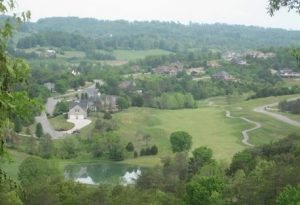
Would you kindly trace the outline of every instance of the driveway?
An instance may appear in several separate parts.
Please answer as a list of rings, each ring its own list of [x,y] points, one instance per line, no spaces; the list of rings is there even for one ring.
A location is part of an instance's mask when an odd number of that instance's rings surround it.
[[[64,133],[62,132],[61,132],[54,130],[52,126],[49,121],[45,112],[41,112],[43,113],[39,116],[34,118],[37,123],[41,123],[43,130],[44,134],[48,134],[50,135],[52,139],[58,139],[63,137]]]
[[[64,133],[68,134],[72,134],[75,130],[79,130],[85,127],[91,123],[92,121],[88,119],[68,119],[67,121],[74,124],[74,127],[73,128],[69,130],[64,132]]]
[[[62,100],[58,99],[55,99],[52,97],[51,97],[47,99],[47,102],[45,106],[47,114],[48,113],[52,116],[55,109],[56,104]]]

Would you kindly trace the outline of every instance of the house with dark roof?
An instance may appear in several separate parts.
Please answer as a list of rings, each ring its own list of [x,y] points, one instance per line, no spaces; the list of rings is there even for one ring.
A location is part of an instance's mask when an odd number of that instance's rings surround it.
[[[86,119],[87,117],[88,106],[88,102],[86,101],[81,101],[79,102],[72,102],[70,106],[70,108],[68,114],[68,119]]]
[[[234,80],[234,77],[232,76],[228,73],[224,71],[216,73],[211,76],[213,78],[211,79],[218,80],[223,80],[225,81]]]

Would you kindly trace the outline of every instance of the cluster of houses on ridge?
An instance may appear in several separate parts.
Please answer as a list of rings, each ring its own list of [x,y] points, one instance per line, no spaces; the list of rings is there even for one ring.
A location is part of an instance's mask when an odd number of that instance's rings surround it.
[[[300,78],[300,72],[296,72],[291,69],[285,68],[286,69],[279,70],[278,74],[283,78]]]

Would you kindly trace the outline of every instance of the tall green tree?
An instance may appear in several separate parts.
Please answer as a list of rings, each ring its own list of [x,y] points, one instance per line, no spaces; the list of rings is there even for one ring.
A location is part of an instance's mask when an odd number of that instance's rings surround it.
[[[8,13],[13,13],[14,19],[8,18],[1,24],[0,33],[0,114],[0,158],[4,153],[4,143],[3,134],[4,128],[9,126],[12,115],[17,115],[21,118],[28,118],[28,116],[31,116],[33,102],[31,102],[26,92],[17,92],[15,89],[16,86],[26,82],[26,80],[29,75],[29,68],[28,64],[21,59],[15,58],[8,55],[6,48],[9,40],[18,24],[30,18],[30,12],[21,13],[21,15],[18,15],[13,11],[16,3],[15,0],[5,0],[0,2],[0,14],[5,15]]]
[[[38,123],[36,126],[36,132],[35,133],[38,138],[42,137],[44,133],[43,130],[41,123]]]
[[[192,145],[192,136],[190,135],[186,132],[182,131],[177,131],[179,132],[173,132],[170,136],[170,140],[173,152],[176,152],[189,151]]]
[[[289,185],[287,185],[279,195],[277,198],[276,203],[278,205],[298,205],[300,202],[300,186],[298,186],[298,188],[293,187]]]

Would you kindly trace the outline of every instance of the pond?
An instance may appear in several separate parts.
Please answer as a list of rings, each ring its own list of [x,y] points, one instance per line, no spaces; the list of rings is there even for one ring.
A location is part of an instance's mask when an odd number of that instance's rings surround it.
[[[102,162],[103,163],[85,164],[75,164],[67,165],[65,168],[64,174],[67,179],[72,179],[75,181],[86,184],[123,184],[125,185],[134,183],[138,177],[145,168],[140,167],[135,165],[131,165],[118,163],[114,163]]]

